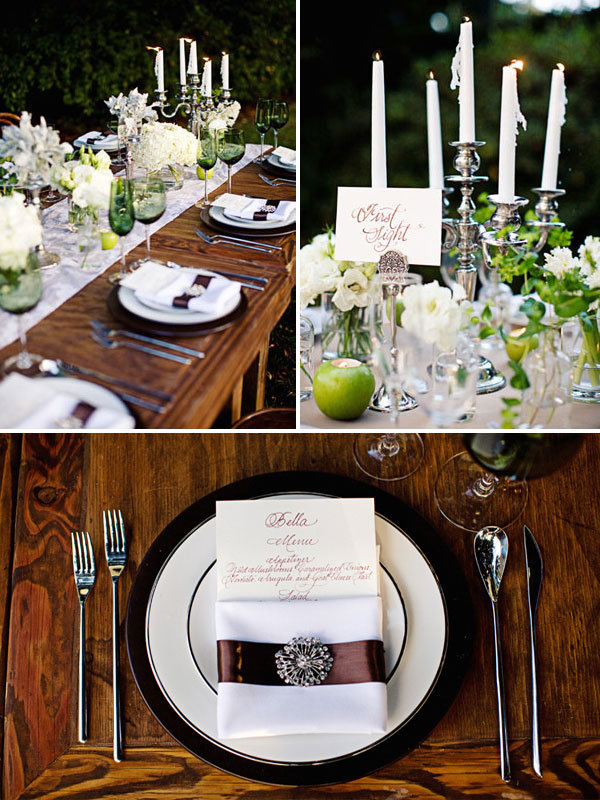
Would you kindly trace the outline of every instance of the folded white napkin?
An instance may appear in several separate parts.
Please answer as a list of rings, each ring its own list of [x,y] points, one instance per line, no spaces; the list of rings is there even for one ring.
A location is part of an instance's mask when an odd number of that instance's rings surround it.
[[[279,160],[284,164],[295,167],[296,165],[296,151],[292,149],[283,146],[279,146],[274,151],[273,149],[272,154],[278,156]]]
[[[386,683],[377,681],[308,686],[286,685],[282,680],[281,685],[259,685],[246,682],[220,682],[218,687],[217,718],[219,735],[226,738],[306,733],[379,733],[385,731],[387,718]],[[382,639],[382,609],[380,597],[358,597],[335,600],[301,601],[217,601],[216,606],[216,628],[217,640],[276,643],[285,644],[295,636],[316,637],[324,644]]]
[[[22,430],[39,429],[75,428],[82,427],[88,429],[129,429],[134,427],[135,420],[127,414],[109,409],[90,405],[75,394],[66,390],[62,392],[56,390],[56,383],[49,385],[44,378],[30,378],[13,372],[0,383],[0,428],[17,428]]]
[[[78,137],[78,141],[86,142],[90,139],[94,139],[99,137],[102,135],[100,131],[90,131]]]
[[[220,276],[215,276],[201,270],[183,269],[176,270],[154,262],[147,262],[121,281],[121,285],[134,291],[140,302],[149,301],[165,307],[187,309],[205,313],[222,314],[227,313],[235,307],[236,300],[240,294],[240,284]]]
[[[244,198],[248,201],[240,208],[236,208],[226,207],[225,212],[228,217],[245,220],[264,221],[281,221],[286,222],[295,210],[296,203],[292,201],[275,200],[264,198]]]

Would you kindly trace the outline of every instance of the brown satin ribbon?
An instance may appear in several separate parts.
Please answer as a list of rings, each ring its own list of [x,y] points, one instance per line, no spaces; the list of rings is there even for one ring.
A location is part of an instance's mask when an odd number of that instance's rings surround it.
[[[71,412],[70,416],[71,416],[81,421],[83,428],[86,423],[95,410],[95,407],[85,402],[81,401],[75,407]]]
[[[254,213],[253,218],[254,221],[267,221],[268,216],[267,212],[262,211],[258,211]],[[279,200],[275,200],[267,199],[263,205],[266,206],[272,206],[276,209],[281,201]]]
[[[234,682],[261,685],[286,685],[277,673],[275,662],[275,653],[284,647],[284,644],[246,642],[248,641],[217,640],[218,682]],[[385,682],[384,650],[382,640],[363,640],[350,642],[325,644],[335,660],[327,676],[320,685],[349,684],[368,682]]]
[[[173,298],[172,305],[179,308],[187,308],[190,300],[196,295],[186,293]],[[198,275],[190,286],[202,286],[206,289],[212,279],[210,276]]]

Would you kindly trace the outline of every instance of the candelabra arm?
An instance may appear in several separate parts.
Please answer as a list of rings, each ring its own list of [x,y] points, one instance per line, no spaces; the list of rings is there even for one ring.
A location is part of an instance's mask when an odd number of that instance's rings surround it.
[[[532,190],[540,196],[535,206],[535,212],[538,219],[526,221],[528,226],[538,228],[540,233],[540,237],[538,241],[532,249],[533,252],[540,253],[547,244],[551,231],[554,229],[564,228],[564,224],[557,219],[558,211],[558,204],[557,199],[566,193],[558,189],[552,190],[537,188]]]
[[[442,253],[447,253],[457,245],[458,239],[458,230],[455,223],[456,221],[452,219],[442,219],[442,230],[445,234],[445,237],[442,243]]]

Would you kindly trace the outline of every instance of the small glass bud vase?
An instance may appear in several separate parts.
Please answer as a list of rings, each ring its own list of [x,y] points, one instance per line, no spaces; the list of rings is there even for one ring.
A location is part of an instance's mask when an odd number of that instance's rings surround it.
[[[600,403],[600,347],[599,312],[597,310],[580,315],[578,320],[579,324],[573,347],[573,379],[572,396],[575,401],[589,403]]]
[[[361,307],[356,306],[348,311],[342,311],[332,302],[333,292],[326,292],[322,294],[323,311],[322,349],[322,360],[328,360],[339,358],[351,358],[367,363],[371,352],[371,338],[369,326],[369,306]],[[378,320],[377,325],[381,328],[382,312],[380,304],[377,313]]]
[[[147,172],[149,177],[159,177],[164,183],[166,191],[176,191],[182,189],[184,183],[185,167],[180,164],[172,164],[163,167],[159,170]]]
[[[570,427],[569,421],[573,371],[572,361],[564,352],[561,347],[560,331],[549,327],[539,337],[538,347],[525,355],[521,364],[531,385],[522,393],[519,428],[527,429],[565,427]]]
[[[98,220],[93,218],[90,214],[83,221],[77,228],[77,233],[78,265],[83,271],[90,272],[99,272],[102,268],[101,256],[102,256],[100,233],[98,231]]]
[[[89,225],[90,219],[96,226],[98,222],[98,209],[83,208],[75,204],[73,201],[72,195],[69,195],[68,202],[68,227],[70,231],[77,232],[81,226]]]

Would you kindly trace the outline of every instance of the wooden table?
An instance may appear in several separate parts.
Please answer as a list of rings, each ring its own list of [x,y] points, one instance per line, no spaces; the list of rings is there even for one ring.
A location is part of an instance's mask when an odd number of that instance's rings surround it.
[[[531,767],[529,737],[529,662],[522,525],[510,527],[510,556],[500,596],[513,782],[508,786],[499,779],[491,614],[472,556],[472,537],[444,521],[436,507],[431,485],[445,458],[463,448],[459,434],[425,434],[425,459],[413,477],[385,487],[424,516],[434,525],[464,568],[478,621],[473,659],[455,703],[424,743],[402,760],[350,784],[314,789],[273,788],[231,777],[203,763],[175,744],[148,711],[136,688],[122,652],[126,760],[114,764],[111,746],[111,633],[109,579],[102,552],[101,510],[120,506],[128,523],[130,555],[122,581],[121,620],[134,574],[150,543],[175,515],[208,492],[242,477],[280,469],[322,470],[368,480],[352,461],[352,436],[325,434],[269,434],[0,435],[0,634],[0,676],[6,671],[3,780],[3,798],[85,799],[106,797],[147,798],[269,798],[287,800],[348,797],[372,800],[479,797],[524,800],[532,798],[596,798],[600,796],[600,570],[598,480],[600,436],[591,434],[575,459],[555,475],[531,483],[529,504],[523,517],[536,536],[544,555],[545,575],[538,618],[539,669],[544,780],[534,777]],[[72,574],[70,530],[89,530],[95,545],[99,574],[87,607],[90,711],[90,739],[87,745],[76,744],[78,609]]]
[[[172,340],[206,352],[206,357],[187,366],[123,348],[108,350],[91,340],[89,319],[96,318],[117,328],[106,304],[106,298],[111,288],[106,277],[118,269],[118,264],[106,271],[28,332],[28,341],[31,351],[118,377],[125,377],[137,383],[173,394],[174,398],[162,415],[131,406],[141,428],[210,428],[225,407],[230,406],[229,422],[234,422],[244,414],[264,407],[266,367],[270,334],[287,307],[295,280],[295,236],[266,240],[283,246],[283,251],[267,254],[236,247],[207,245],[195,235],[194,227],[216,233],[200,221],[200,210],[193,206],[152,235],[152,251],[158,259],[175,261],[184,266],[216,268],[269,278],[266,291],[243,289],[248,301],[248,309],[237,325],[216,334]],[[258,176],[260,168],[253,162],[234,176],[234,192],[263,196],[289,200],[295,198],[295,188],[291,186],[268,187]],[[128,255],[128,262],[145,255],[145,244],[141,244]],[[0,351],[0,362],[17,350],[17,342]],[[227,190],[225,183],[211,194],[212,199]]]

